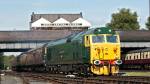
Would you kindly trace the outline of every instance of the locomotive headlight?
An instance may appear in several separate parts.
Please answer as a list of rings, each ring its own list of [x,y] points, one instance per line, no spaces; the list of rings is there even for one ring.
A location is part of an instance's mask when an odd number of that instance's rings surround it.
[[[117,60],[116,59],[115,64],[119,65],[122,64],[122,60]]]
[[[100,28],[98,31],[99,32],[101,32]]]
[[[96,65],[100,65],[101,63],[101,61],[99,60],[95,60],[94,63]]]
[[[111,29],[108,31],[111,32]]]

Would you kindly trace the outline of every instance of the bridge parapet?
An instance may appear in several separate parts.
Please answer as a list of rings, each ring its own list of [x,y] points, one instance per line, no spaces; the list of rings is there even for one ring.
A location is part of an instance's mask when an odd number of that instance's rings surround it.
[[[15,43],[0,43],[0,49],[30,49],[39,47],[45,44],[46,42],[45,41],[43,42],[34,42],[30,43],[32,42],[26,43],[28,42],[24,43],[23,42],[17,43],[19,42]],[[50,41],[46,41],[48,42]]]
[[[121,42],[121,47],[128,48],[132,47],[130,48],[137,47],[137,48],[140,47],[138,48],[143,47],[150,47],[150,42]]]

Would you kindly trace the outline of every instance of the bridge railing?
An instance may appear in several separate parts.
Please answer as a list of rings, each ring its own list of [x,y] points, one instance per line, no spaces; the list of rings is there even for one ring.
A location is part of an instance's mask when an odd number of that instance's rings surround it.
[[[21,49],[24,48],[22,49],[29,48],[36,48],[41,46],[45,44],[45,42],[40,42],[42,43],[0,43],[0,49]]]
[[[150,47],[150,42],[121,42],[121,47]]]

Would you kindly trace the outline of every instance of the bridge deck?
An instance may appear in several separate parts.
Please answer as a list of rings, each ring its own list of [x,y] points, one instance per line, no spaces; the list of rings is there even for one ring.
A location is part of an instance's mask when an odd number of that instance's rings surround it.
[[[25,41],[23,42],[28,41],[42,41],[53,40],[65,37],[71,34],[71,31],[65,30],[52,30],[46,31],[42,30],[40,31],[0,31],[0,42],[10,42]]]
[[[121,42],[150,42],[150,31],[148,30],[129,30],[127,31],[118,31],[119,35],[120,33],[120,38]]]
[[[73,32],[66,30],[51,30],[47,31],[45,30],[42,30],[38,31],[0,31],[0,50],[9,50],[14,49],[12,50],[27,49],[36,48],[43,45],[44,44],[52,40],[63,38],[71,34]],[[131,47],[133,48],[134,47],[150,47],[150,31],[118,31],[119,35],[120,33],[121,47],[129,47],[127,48]]]

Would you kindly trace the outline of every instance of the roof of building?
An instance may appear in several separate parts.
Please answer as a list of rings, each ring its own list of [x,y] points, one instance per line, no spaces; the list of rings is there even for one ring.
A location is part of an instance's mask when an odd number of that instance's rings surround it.
[[[71,22],[79,18],[80,18],[84,17],[82,16],[82,12],[78,14],[34,14],[34,11],[31,16],[31,23],[35,22],[36,21],[41,18],[44,18],[51,22],[53,22],[60,18],[63,18],[70,22]]]

